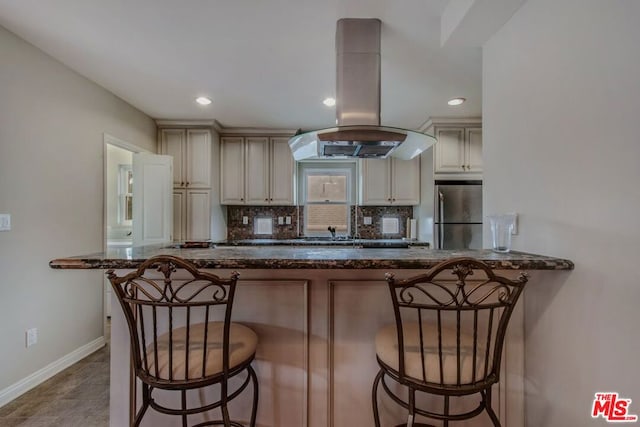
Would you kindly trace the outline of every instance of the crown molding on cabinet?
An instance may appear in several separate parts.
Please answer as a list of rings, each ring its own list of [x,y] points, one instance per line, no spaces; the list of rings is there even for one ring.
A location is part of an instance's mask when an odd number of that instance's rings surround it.
[[[250,135],[269,136],[284,136],[289,137],[295,135],[298,129],[265,128],[241,127],[222,127],[219,131],[222,136],[239,136],[237,135],[246,136]]]
[[[159,119],[155,120],[157,126],[161,128],[176,127],[186,128],[193,127],[211,127],[219,133],[223,128],[217,120],[181,120]]]
[[[470,125],[476,124],[481,125],[482,123],[482,117],[429,117],[418,129],[420,132],[424,132],[430,128],[435,125],[457,125],[461,124]]]
[[[252,135],[267,136],[284,136],[289,137],[295,135],[298,130],[296,129],[269,128],[249,127],[224,127],[216,120],[180,120],[158,119],[154,121],[159,128],[165,128],[178,127],[182,128],[197,127],[211,127],[218,133],[223,136],[248,136]]]

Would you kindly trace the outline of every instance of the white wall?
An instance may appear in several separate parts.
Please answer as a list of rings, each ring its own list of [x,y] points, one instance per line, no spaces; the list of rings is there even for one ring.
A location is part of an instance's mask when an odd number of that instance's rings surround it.
[[[639,134],[640,94],[640,2],[633,0],[529,0],[484,47],[483,56],[483,102],[485,213],[517,211],[520,215],[520,233],[513,242],[516,249],[570,258],[576,263],[572,273],[544,275],[547,280],[525,290],[526,332],[526,398],[527,426],[535,427],[605,425],[604,419],[591,420],[590,411],[595,391],[616,391],[633,401],[631,412],[640,415],[640,308],[640,272],[640,139]],[[489,236],[485,232],[485,247]]]
[[[103,132],[155,152],[155,124],[150,118],[90,81],[80,76],[34,47],[0,27],[0,213],[11,213],[12,231],[0,233],[0,391],[95,339],[103,335],[102,300],[102,270],[68,271],[49,269],[48,262],[54,258],[101,251],[103,242]],[[26,350],[24,332],[31,327],[39,328],[39,343]]]

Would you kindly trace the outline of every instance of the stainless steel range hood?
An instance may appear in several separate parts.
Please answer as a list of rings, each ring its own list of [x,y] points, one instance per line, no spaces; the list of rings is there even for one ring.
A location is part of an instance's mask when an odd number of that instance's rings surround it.
[[[307,132],[300,132],[288,141],[296,160],[327,158],[386,158],[390,156],[406,160],[413,158],[434,144],[436,139],[428,135],[407,129],[380,126],[380,47],[381,21],[377,19],[358,19],[347,18],[338,20],[336,34],[336,62],[337,66],[336,103],[337,127]]]

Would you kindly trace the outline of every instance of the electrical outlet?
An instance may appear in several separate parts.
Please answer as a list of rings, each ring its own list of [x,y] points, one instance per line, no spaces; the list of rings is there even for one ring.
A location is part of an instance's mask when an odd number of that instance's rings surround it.
[[[11,230],[11,215],[9,214],[0,214],[0,231],[7,231]]]
[[[243,215],[242,220],[243,225],[248,225],[248,216],[244,216]]]
[[[364,220],[364,225],[371,225],[372,223],[372,217],[368,216],[366,216],[362,219]]]
[[[36,328],[30,328],[25,332],[26,340],[26,347],[29,347],[33,345],[37,344],[38,338],[38,329]]]

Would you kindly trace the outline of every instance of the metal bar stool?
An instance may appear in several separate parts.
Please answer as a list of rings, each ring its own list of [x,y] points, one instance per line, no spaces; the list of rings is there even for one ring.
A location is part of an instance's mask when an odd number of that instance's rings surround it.
[[[509,319],[527,280],[526,274],[522,274],[515,280],[495,275],[489,266],[477,260],[469,258],[456,258],[442,262],[425,274],[396,282],[393,273],[386,274],[395,316],[395,323],[380,329],[376,336],[376,353],[380,369],[373,383],[372,398],[375,426],[381,427],[377,400],[379,384],[392,401],[409,411],[406,427],[429,426],[416,421],[416,415],[438,420],[446,427],[450,422],[472,418],[486,410],[494,426],[501,426],[500,422],[491,405],[491,391],[494,384],[498,383],[503,344]],[[450,399],[474,394],[479,394],[480,400],[476,408],[465,412],[451,411]],[[417,408],[416,391],[444,397],[442,410]],[[388,380],[404,385],[408,392],[407,398],[400,397],[388,384]]]
[[[111,269],[107,274],[125,316],[130,334],[132,358],[136,376],[142,383],[142,404],[131,424],[138,427],[149,406],[161,413],[180,416],[185,427],[189,416],[219,408],[221,413],[221,420],[199,422],[193,426],[220,425],[242,427],[241,423],[231,420],[227,404],[253,382],[253,398],[249,426],[255,426],[258,397],[258,381],[250,362],[254,360],[258,339],[256,333],[246,326],[230,321],[238,273],[234,271],[229,279],[222,279],[213,274],[201,272],[190,262],[173,256],[157,256],[147,260],[136,271],[119,278]],[[198,393],[199,405],[187,405],[187,391],[215,385],[220,393],[204,403],[202,393]],[[157,390],[172,390],[180,393],[180,407],[168,407],[157,402],[152,394]],[[232,388],[228,381],[239,375],[239,379]]]

